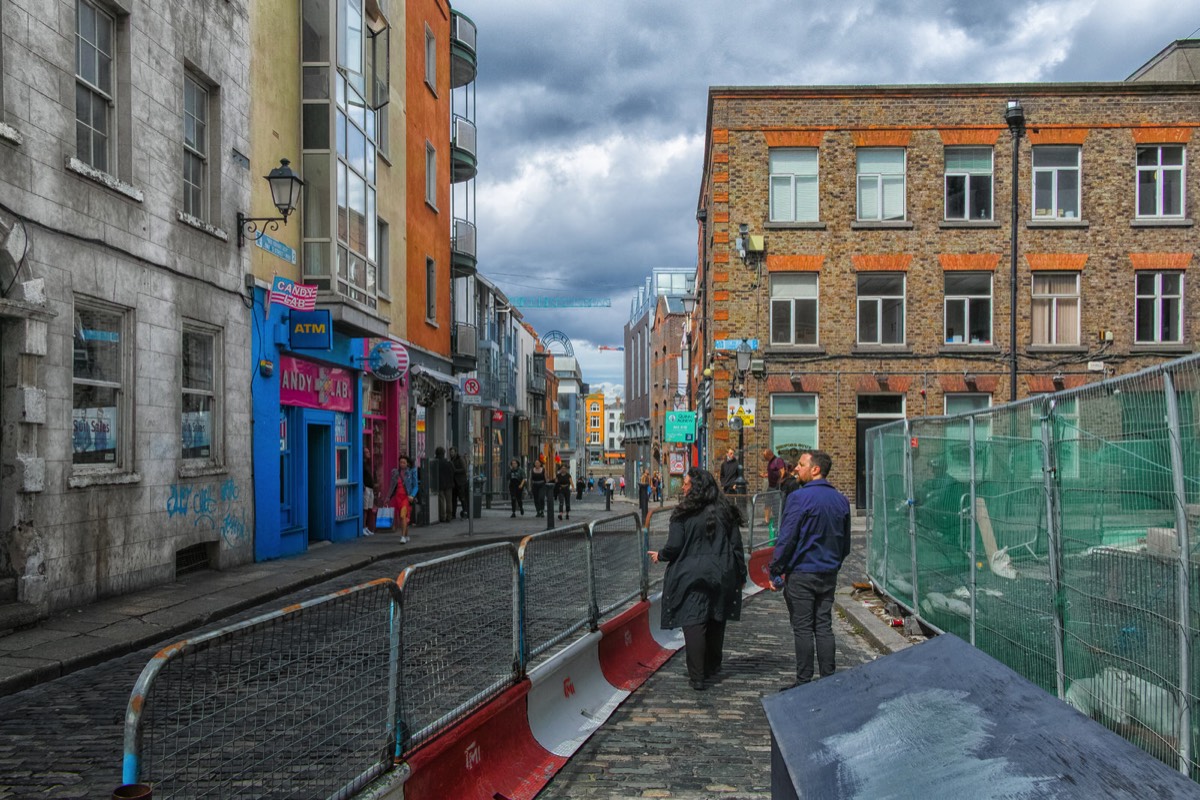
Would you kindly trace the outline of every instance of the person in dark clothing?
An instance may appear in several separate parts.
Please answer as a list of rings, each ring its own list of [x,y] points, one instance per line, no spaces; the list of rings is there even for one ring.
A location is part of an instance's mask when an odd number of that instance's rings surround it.
[[[465,459],[455,448],[451,447],[448,452],[452,471],[453,492],[450,513],[450,518],[453,519],[459,506],[461,506],[461,516],[465,519],[468,515],[467,483],[468,479],[468,471]]]
[[[437,477],[439,522],[449,522],[453,515],[453,468],[450,461],[446,457],[446,452],[444,448],[439,446],[435,450],[434,470]]]
[[[586,487],[585,481],[582,475],[577,478],[575,487],[576,493],[576,500],[581,500]]]
[[[733,447],[726,450],[726,459],[722,462],[720,470],[720,485],[723,491],[730,494],[733,490],[739,470],[739,463],[737,459]]]
[[[525,474],[518,459],[514,458],[510,460],[510,469],[508,474],[510,499],[512,512],[510,517],[516,518],[518,512],[524,516],[523,500],[522,496],[526,481]]]
[[[686,664],[691,688],[702,691],[720,673],[726,622],[740,618],[742,590],[747,574],[740,531],[743,518],[737,508],[724,497],[711,473],[693,466],[682,481],[682,499],[671,515],[668,539],[662,551],[649,551],[650,560],[669,562],[664,576],[661,609],[661,627],[666,628],[682,627],[685,640]]]
[[[558,501],[558,519],[563,520],[564,516],[569,521],[571,503],[572,481],[570,473],[566,464],[559,464],[555,482],[555,491]]]
[[[547,474],[544,456],[540,454],[530,470],[529,484],[536,511],[536,516],[543,517],[547,499],[545,491],[547,486]],[[549,512],[553,513],[552,500]]]
[[[847,498],[825,479],[831,468],[831,456],[821,451],[809,451],[800,456],[795,472],[801,488],[790,495],[784,508],[774,553],[768,568],[773,592],[783,589],[793,631],[796,660],[796,683],[784,688],[811,682],[814,670],[813,659],[815,654],[820,677],[832,675],[835,670],[835,641],[832,629],[832,609],[839,568],[850,551],[851,539],[850,507]]]

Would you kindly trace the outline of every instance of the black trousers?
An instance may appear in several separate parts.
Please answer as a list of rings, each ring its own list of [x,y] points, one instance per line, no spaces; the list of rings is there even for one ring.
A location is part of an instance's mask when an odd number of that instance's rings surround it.
[[[522,495],[523,491],[517,483],[510,483],[510,491],[511,510],[513,514],[519,513],[524,515],[523,500]]]
[[[796,660],[796,677],[798,683],[808,683],[814,678],[814,653],[820,677],[827,677],[835,672],[835,639],[832,629],[832,611],[837,582],[838,571],[816,573],[794,572],[787,576],[784,592],[793,631]]]
[[[531,492],[533,498],[536,511],[538,515],[542,514],[546,505],[546,489],[548,485],[546,482],[530,482]],[[551,500],[551,511],[553,510]]]
[[[695,683],[714,676],[720,671],[723,653],[723,644],[726,625],[725,621],[710,620],[703,623],[682,626],[685,642],[686,663],[689,679]]]

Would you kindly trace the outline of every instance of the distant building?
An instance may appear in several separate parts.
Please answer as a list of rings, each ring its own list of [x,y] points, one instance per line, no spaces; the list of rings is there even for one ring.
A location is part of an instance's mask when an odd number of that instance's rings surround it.
[[[604,411],[603,449],[605,462],[609,464],[623,464],[625,460],[623,427],[624,423],[624,407],[621,398],[617,397],[606,401]]]
[[[737,438],[726,422],[726,403],[738,378],[732,347],[744,338],[756,344],[746,375],[746,397],[757,402],[756,424],[745,431],[748,462],[765,446],[792,454],[817,446],[833,454],[833,480],[864,505],[865,432],[875,425],[908,417],[959,413],[1062,388],[1076,387],[1195,351],[1200,331],[1200,293],[1190,286],[1196,248],[1194,207],[1200,198],[1200,167],[1193,144],[1200,87],[1196,80],[1197,41],[1174,43],[1126,83],[711,88],[700,201],[700,363],[712,369],[710,464]],[[1015,210],[1013,174],[1014,137],[1008,123],[1020,109],[1025,124],[1016,144]]]
[[[585,429],[585,435],[587,447],[587,467],[604,463],[604,433],[605,411],[605,398],[602,391],[589,392],[584,399]]]

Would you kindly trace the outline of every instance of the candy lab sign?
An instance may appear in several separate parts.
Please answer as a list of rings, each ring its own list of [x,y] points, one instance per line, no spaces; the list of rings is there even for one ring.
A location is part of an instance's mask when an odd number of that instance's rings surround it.
[[[323,366],[288,356],[280,356],[280,403],[287,405],[343,411],[353,411],[353,379],[351,373],[339,368]]]

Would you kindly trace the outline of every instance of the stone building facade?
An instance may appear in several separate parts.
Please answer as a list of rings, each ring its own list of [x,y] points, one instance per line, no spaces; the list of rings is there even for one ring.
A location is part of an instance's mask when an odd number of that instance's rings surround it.
[[[235,214],[248,206],[249,22],[246,0],[205,0],[177,5],[131,0],[12,0],[3,4],[0,148],[0,213],[7,257],[0,257],[0,475],[0,631],[61,608],[167,581],[192,564],[227,566],[252,559],[249,381],[243,379],[251,341],[242,257],[234,241]]]
[[[834,457],[832,480],[863,504],[864,430],[891,419],[962,412],[1007,401],[1022,397],[1126,373],[1194,350],[1200,311],[1191,283],[1196,237],[1193,219],[1200,189],[1193,144],[1200,84],[1139,82],[1072,84],[714,88],[710,89],[704,171],[697,217],[701,227],[698,290],[704,312],[700,358],[713,370],[710,464],[735,438],[721,412],[737,377],[731,352],[715,349],[716,340],[758,340],[745,390],[758,401],[757,425],[746,432],[748,460],[767,445],[788,453],[817,445]],[[1009,101],[1019,101],[1026,122],[1016,143],[1016,231],[1012,230],[1014,137],[1005,116]]]

